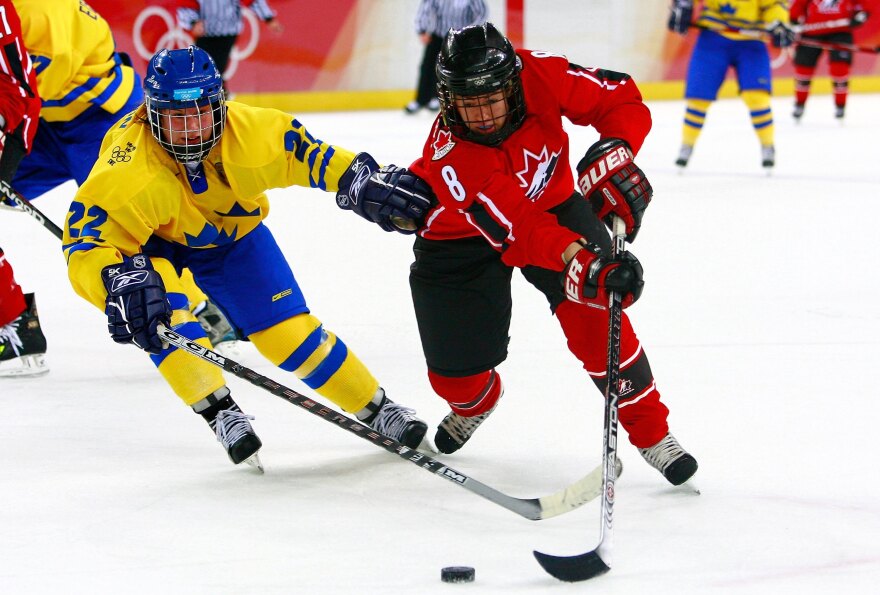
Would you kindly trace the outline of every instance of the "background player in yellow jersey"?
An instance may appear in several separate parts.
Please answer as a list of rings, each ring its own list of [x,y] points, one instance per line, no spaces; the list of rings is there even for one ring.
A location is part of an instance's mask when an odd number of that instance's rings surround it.
[[[231,397],[219,369],[184,352],[163,346],[155,330],[161,322],[192,340],[207,346],[206,335],[186,306],[177,273],[188,266],[197,281],[228,314],[231,322],[274,364],[297,375],[305,384],[380,432],[414,448],[419,445],[428,427],[408,409],[390,401],[366,366],[311,313],[290,268],[263,219],[269,211],[266,189],[296,185],[337,192],[337,203],[390,231],[397,229],[395,221],[410,222],[423,217],[430,201],[427,186],[422,201],[399,206],[392,202],[395,183],[384,186],[369,177],[379,170],[397,180],[411,176],[407,170],[390,166],[380,169],[370,155],[353,153],[312,137],[300,122],[285,112],[224,101],[221,76],[206,51],[192,45],[189,49],[163,50],[150,60],[145,80],[145,104],[109,130],[92,173],[77,193],[66,222],[64,248],[75,292],[107,312],[111,337],[119,343],[132,343],[151,353],[154,362],[177,395],[210,423],[234,463],[253,458],[261,444],[248,420]]]
[[[72,179],[78,184],[83,183],[97,158],[104,135],[121,117],[138,107],[144,101],[140,78],[131,66],[127,56],[116,52],[114,39],[108,23],[83,0],[12,0],[21,18],[24,43],[35,65],[39,93],[43,100],[38,128],[31,154],[23,159],[12,181],[14,190],[31,200]],[[224,317],[192,281],[187,271],[183,275],[190,304],[215,345],[234,340],[234,333]]]
[[[763,40],[755,36],[767,33],[776,47],[789,47],[795,35],[789,25],[788,4],[786,0],[704,0],[696,25],[702,28],[692,53],[686,78],[686,112],[684,120],[682,144],[676,165],[686,167],[705,121],[709,106],[715,99],[729,67],[735,69],[741,97],[748,107],[752,123],[761,145],[762,167],[771,168],[775,165],[774,131],[771,104],[771,68],[768,50]],[[669,30],[686,35],[692,23],[694,0],[673,0],[668,24]]]

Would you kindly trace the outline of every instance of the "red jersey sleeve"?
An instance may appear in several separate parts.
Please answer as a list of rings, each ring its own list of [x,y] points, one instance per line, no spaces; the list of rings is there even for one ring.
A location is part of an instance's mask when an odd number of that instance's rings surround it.
[[[6,121],[2,131],[10,134],[21,126],[17,134],[24,142],[26,150],[30,151],[32,140],[37,128],[41,104],[38,93],[35,68],[22,42],[21,24],[11,0],[0,0],[0,8],[5,16],[0,25],[0,113]]]
[[[541,52],[523,52],[521,58],[542,67],[538,69],[547,79],[546,88],[556,91],[561,114],[577,125],[594,127],[602,138],[621,138],[629,144],[634,154],[638,153],[651,127],[651,115],[634,80],[627,74],[600,68],[587,68],[569,62],[567,58]]]

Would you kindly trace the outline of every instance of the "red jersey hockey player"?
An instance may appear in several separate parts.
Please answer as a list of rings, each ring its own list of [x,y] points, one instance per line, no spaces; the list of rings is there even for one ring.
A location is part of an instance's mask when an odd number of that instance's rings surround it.
[[[853,29],[865,23],[869,16],[860,0],[794,0],[790,9],[791,22],[801,25],[801,41],[816,41],[827,44],[853,44]],[[800,43],[796,47],[794,60],[795,70],[795,102],[793,116],[798,122],[803,115],[811,84],[822,49]],[[840,119],[844,117],[848,90],[848,81],[852,59],[852,52],[847,50],[828,50],[829,70],[832,78],[836,118]]]
[[[614,214],[626,220],[629,241],[635,238],[652,191],[647,179],[633,161],[651,126],[651,117],[633,80],[626,74],[574,65],[562,56],[539,51],[515,50],[491,23],[452,31],[444,41],[437,67],[441,111],[422,154],[410,169],[428,182],[439,199],[418,230],[410,284],[431,386],[452,408],[436,431],[435,445],[448,454],[461,448],[495,408],[504,391],[496,367],[506,359],[512,307],[510,285],[514,267],[520,268],[524,278],[545,295],[566,336],[570,348],[599,388],[604,391],[608,324],[608,290],[623,292],[625,307],[638,299],[643,286],[641,265],[628,251],[622,260],[610,260],[610,236],[605,226]],[[622,322],[621,375],[619,420],[645,459],[676,486],[693,476],[698,465],[669,432],[666,406],[662,403],[645,353],[624,313]],[[577,125],[593,126],[602,136],[578,163],[578,185],[588,198],[575,191],[562,115]]]
[[[38,123],[41,106],[33,64],[23,44],[19,17],[10,0],[0,0],[0,11],[4,15],[0,28],[0,179],[8,183],[15,173],[22,158],[29,153]],[[0,247],[0,377],[9,376],[39,375],[49,371],[45,361],[46,341],[40,327],[33,294],[25,295],[15,280],[11,266]]]

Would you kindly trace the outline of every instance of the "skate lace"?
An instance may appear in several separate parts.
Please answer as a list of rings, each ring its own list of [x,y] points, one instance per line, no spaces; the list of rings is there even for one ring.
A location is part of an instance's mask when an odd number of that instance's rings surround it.
[[[671,434],[667,434],[659,443],[651,447],[639,450],[645,460],[652,466],[663,473],[669,465],[685,453],[675,438]]]
[[[217,439],[228,449],[239,440],[248,434],[252,434],[253,430],[249,421],[255,418],[240,411],[230,410],[219,411],[215,420],[216,424],[215,428]]]
[[[378,432],[386,436],[397,439],[406,429],[410,423],[416,421],[415,415],[415,410],[406,407],[395,403],[387,403],[379,412],[371,427]]]
[[[682,145],[679,154],[678,159],[688,160],[693,152],[693,146],[689,145]]]
[[[9,342],[15,355],[19,356],[23,348],[23,344],[18,333],[18,318],[16,320],[0,327],[0,344]]]
[[[469,439],[472,434],[494,409],[494,408],[484,413],[471,417],[467,417],[461,416],[454,412],[452,412],[445,417],[440,425],[451,437],[460,443],[462,443]]]
[[[775,157],[775,146],[762,146],[762,158],[765,160],[773,160]]]

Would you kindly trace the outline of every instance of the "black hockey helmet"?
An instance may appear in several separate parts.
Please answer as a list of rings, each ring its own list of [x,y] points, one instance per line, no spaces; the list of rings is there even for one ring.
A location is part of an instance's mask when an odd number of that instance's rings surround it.
[[[436,67],[438,96],[444,121],[454,135],[463,139],[490,146],[498,145],[520,127],[525,118],[526,110],[520,74],[522,64],[509,40],[505,37],[491,23],[450,30],[444,40]],[[468,127],[468,120],[456,109],[455,98],[486,96],[500,91],[507,105],[507,117],[503,125],[498,129],[486,134],[475,132]]]

